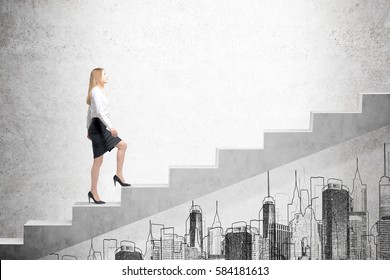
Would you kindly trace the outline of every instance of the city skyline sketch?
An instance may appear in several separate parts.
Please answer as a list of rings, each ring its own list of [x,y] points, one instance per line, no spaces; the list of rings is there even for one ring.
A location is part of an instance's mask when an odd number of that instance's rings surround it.
[[[329,177],[317,176],[309,176],[309,187],[301,183],[302,176],[295,169],[293,186],[288,193],[272,193],[272,172],[267,172],[267,182],[263,182],[262,187],[267,186],[267,193],[260,205],[257,216],[247,220],[235,221],[226,227],[218,214],[223,210],[216,199],[212,223],[206,224],[202,207],[193,201],[189,207],[187,219],[183,221],[184,231],[169,225],[169,221],[149,221],[149,229],[145,236],[145,244],[136,244],[129,240],[120,240],[113,238],[103,239],[103,252],[94,250],[92,240],[87,259],[94,260],[102,259],[161,260],[171,259],[194,260],[228,259],[235,260],[344,260],[348,259],[361,260],[390,260],[390,187],[389,168],[390,154],[386,149],[386,144],[383,144],[383,174],[378,180],[378,185],[371,189],[377,189],[379,194],[377,204],[379,216],[370,215],[368,208],[373,201],[367,202],[368,187],[362,176],[358,158],[356,158],[356,167],[351,185],[347,186],[341,179]],[[281,197],[289,199],[284,208],[279,201]],[[64,255],[65,259],[77,258],[70,255]],[[287,209],[283,215],[283,208]],[[378,167],[382,166],[378,161]]]

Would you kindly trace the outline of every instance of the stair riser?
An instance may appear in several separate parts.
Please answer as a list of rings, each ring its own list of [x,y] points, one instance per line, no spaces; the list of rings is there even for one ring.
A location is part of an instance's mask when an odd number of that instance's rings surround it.
[[[0,260],[12,260],[29,259],[26,255],[23,250],[24,246],[22,245],[0,245]]]
[[[27,247],[32,250],[42,251],[43,250],[48,254],[57,251],[56,248],[63,247],[63,248],[72,246],[74,241],[74,237],[72,235],[72,226],[24,226],[24,241]]]

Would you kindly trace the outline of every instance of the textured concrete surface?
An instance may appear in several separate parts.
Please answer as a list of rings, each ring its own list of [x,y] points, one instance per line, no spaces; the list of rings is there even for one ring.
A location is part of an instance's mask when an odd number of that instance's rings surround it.
[[[111,78],[107,90],[112,106],[112,120],[121,135],[129,144],[125,174],[132,183],[167,183],[169,165],[214,165],[216,147],[254,147],[262,145],[262,128],[307,128],[310,110],[351,110],[356,106],[356,92],[389,92],[389,2],[384,0],[374,1],[250,1],[243,3],[228,1],[106,1],[98,5],[93,1],[20,1],[2,0],[0,4],[0,137],[0,237],[22,237],[22,224],[31,219],[70,219],[71,204],[86,198],[92,154],[85,127],[86,108],[85,99],[89,72],[93,67],[104,66]],[[111,177],[115,170],[115,156],[109,153],[103,165],[100,183],[101,196],[107,200],[118,201],[119,191],[112,188]]]

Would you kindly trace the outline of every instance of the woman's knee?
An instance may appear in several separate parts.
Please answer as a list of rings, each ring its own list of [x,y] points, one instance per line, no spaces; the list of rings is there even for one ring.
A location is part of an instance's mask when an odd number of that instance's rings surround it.
[[[127,148],[127,143],[122,140],[122,141],[119,142],[117,146],[119,148],[117,149],[126,150]]]
[[[94,159],[94,164],[98,166],[101,166],[103,161],[103,155]]]

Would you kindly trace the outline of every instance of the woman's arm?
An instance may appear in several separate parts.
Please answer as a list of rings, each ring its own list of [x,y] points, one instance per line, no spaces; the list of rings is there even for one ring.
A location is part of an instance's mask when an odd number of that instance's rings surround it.
[[[96,110],[98,116],[101,121],[111,130],[112,127],[113,129],[113,126],[109,119],[102,111],[102,96],[100,95],[104,94],[93,89],[92,93],[92,97],[91,101]]]
[[[91,114],[90,109],[88,106],[87,117],[87,129],[88,129],[91,123]]]
[[[88,106],[87,118],[87,132],[91,123],[91,116],[90,109]],[[87,134],[87,138],[90,139],[88,131]]]

